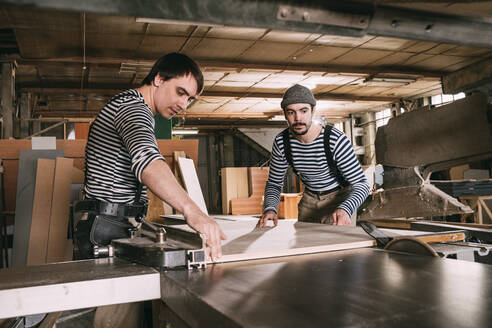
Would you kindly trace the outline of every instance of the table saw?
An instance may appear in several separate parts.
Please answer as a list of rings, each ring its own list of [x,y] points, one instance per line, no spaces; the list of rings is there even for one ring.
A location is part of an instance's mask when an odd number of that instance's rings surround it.
[[[279,226],[255,229],[256,218],[234,221],[230,218],[217,218],[219,223],[228,237],[223,246],[224,255],[220,262],[212,264],[199,261],[202,249],[195,236],[186,235],[194,232],[182,225],[155,227],[166,230],[165,244],[156,236],[145,242],[139,241],[133,244],[143,246],[137,251],[128,251],[128,240],[114,241],[112,250],[108,251],[113,257],[0,270],[0,318],[4,318],[137,301],[161,299],[173,313],[162,320],[180,320],[183,324],[193,327],[205,326],[258,327],[294,326],[299,327],[322,326],[345,327],[474,327],[487,326],[492,318],[489,309],[492,304],[492,267],[484,264],[384,250],[376,247],[376,241],[358,227],[337,227],[284,220],[279,222]],[[173,250],[165,248],[174,243],[176,230],[185,237]],[[164,254],[182,252],[171,261]],[[141,256],[149,246],[151,257]],[[185,246],[187,237],[191,237],[191,245]],[[138,263],[130,258],[136,254]],[[140,264],[151,260],[151,265]]]

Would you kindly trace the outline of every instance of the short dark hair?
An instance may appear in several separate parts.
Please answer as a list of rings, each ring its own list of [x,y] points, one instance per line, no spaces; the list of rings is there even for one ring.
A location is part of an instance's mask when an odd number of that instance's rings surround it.
[[[142,82],[142,85],[151,85],[158,73],[165,81],[190,74],[194,77],[197,83],[197,92],[199,93],[202,91],[204,83],[203,78],[203,74],[195,61],[186,55],[178,53],[170,53],[163,56],[156,61],[149,73]]]

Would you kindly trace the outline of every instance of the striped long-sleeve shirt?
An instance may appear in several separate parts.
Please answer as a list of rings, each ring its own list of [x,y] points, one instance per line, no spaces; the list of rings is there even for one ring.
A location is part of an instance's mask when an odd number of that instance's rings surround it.
[[[109,101],[97,116],[91,126],[86,148],[86,171],[85,192],[87,197],[115,203],[131,203],[135,199],[138,183],[141,179],[142,172],[150,163],[156,160],[164,160],[159,150],[154,133],[154,118],[151,109],[147,106],[141,93],[132,89],[119,94]],[[143,186],[141,199],[147,202],[146,193],[146,187]]]
[[[335,174],[331,171],[327,161],[324,146],[324,126],[319,136],[312,143],[302,143],[290,135],[291,148],[293,163],[299,177],[307,189],[314,191],[328,190],[339,186]],[[350,215],[361,205],[368,195],[369,189],[367,181],[350,142],[346,136],[336,128],[332,128],[329,144],[333,159],[343,177],[352,186],[352,190],[348,198],[338,207],[344,210]],[[277,211],[280,199],[284,176],[289,165],[284,153],[282,132],[275,137],[272,150],[269,175],[265,189],[264,211],[271,210]]]

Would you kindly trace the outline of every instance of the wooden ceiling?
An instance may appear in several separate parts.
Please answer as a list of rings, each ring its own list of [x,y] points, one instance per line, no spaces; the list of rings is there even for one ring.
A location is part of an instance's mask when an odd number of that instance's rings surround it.
[[[153,20],[98,12],[74,8],[78,11],[55,10],[51,8],[13,5],[7,1],[0,1],[0,48],[3,60],[16,60],[16,86],[18,92],[33,92],[33,115],[45,117],[94,117],[110,97],[121,90],[138,86],[156,59],[166,53],[176,51],[186,54],[198,61],[204,72],[205,89],[201,97],[189,107],[184,116],[192,119],[251,118],[267,120],[281,113],[279,104],[284,91],[296,82],[311,88],[318,101],[318,113],[334,123],[355,113],[379,110],[403,99],[413,99],[442,93],[441,77],[492,57],[492,48],[456,43],[420,40],[367,34],[361,37],[282,30],[271,28]],[[480,18],[482,22],[492,23],[492,2],[462,3],[426,3],[407,1],[392,1],[392,6],[456,15],[462,17]],[[39,1],[44,4],[53,1]]]

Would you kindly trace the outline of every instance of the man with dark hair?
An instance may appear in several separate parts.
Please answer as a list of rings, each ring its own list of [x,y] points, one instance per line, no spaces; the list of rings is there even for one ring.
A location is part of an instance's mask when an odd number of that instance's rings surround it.
[[[186,109],[189,104],[203,90],[203,75],[195,62],[184,54],[172,53],[160,58],[154,65],[140,88],[125,91],[112,98],[99,113],[91,126],[86,147],[84,188],[86,199],[91,200],[96,204],[95,208],[121,208],[120,212],[128,215],[104,215],[108,212],[90,214],[87,220],[82,220],[78,223],[75,235],[81,258],[91,258],[94,245],[101,246],[109,244],[113,239],[128,237],[131,229],[136,225],[134,218],[141,219],[145,214],[147,198],[146,189],[148,188],[157,196],[182,213],[190,226],[197,231],[205,234],[211,257],[215,259],[221,256],[221,240],[226,239],[217,223],[211,218],[200,210],[178,183],[159,151],[154,132],[154,115],[159,114],[167,120]]]
[[[84,191],[86,200],[81,203],[82,208],[90,209],[87,219],[79,221],[76,228],[75,237],[79,252],[79,259],[93,258],[93,246],[106,246],[114,239],[128,237],[145,215],[147,202],[146,189],[148,188],[157,196],[182,213],[188,225],[197,231],[205,234],[211,257],[215,259],[221,256],[221,240],[226,238],[217,223],[211,218],[200,210],[178,183],[164,159],[160,153],[154,133],[154,116],[158,114],[167,119],[185,110],[190,103],[203,90],[203,75],[195,62],[184,54],[172,53],[159,58],[139,88],[127,90],[112,98],[99,113],[91,126],[86,146]],[[94,318],[94,327],[138,327],[142,325],[142,315],[143,307],[140,302],[99,307]]]
[[[303,196],[298,206],[298,221],[339,225],[351,225],[350,217],[366,198],[369,192],[369,187],[349,140],[341,131],[329,125],[323,126],[312,121],[315,111],[316,101],[310,90],[303,86],[297,84],[286,90],[281,103],[282,108],[289,127],[275,137],[271,155],[269,175],[265,189],[263,215],[256,226],[261,227],[266,226],[268,220],[273,220],[275,226],[278,220],[277,210],[284,177],[289,164],[305,186]]]

